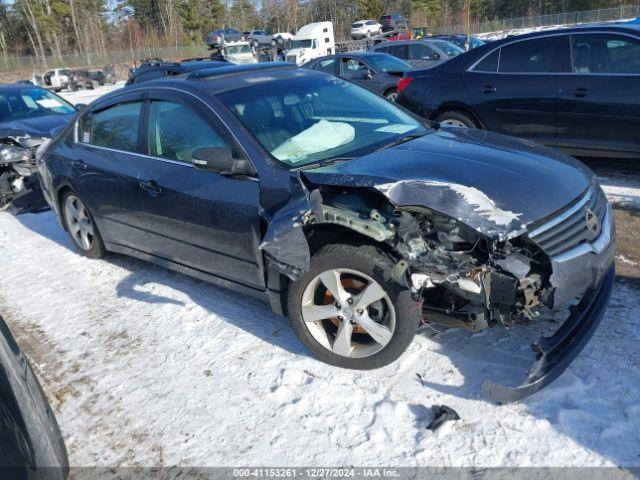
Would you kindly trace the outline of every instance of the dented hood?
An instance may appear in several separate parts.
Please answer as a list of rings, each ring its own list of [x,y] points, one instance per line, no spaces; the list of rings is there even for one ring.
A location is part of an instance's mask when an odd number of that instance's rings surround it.
[[[51,131],[70,122],[75,114],[48,115],[26,119],[10,121],[11,122],[0,122],[0,140],[4,138],[14,138],[30,137],[34,138],[49,137]]]
[[[309,181],[316,184],[374,188],[383,193],[395,206],[423,206],[460,220],[478,231],[495,239],[509,238],[526,230],[526,226],[541,220],[566,206],[585,192],[592,180],[592,173],[583,164],[568,156],[535,143],[479,130],[444,128],[423,137],[349,161],[303,171]]]

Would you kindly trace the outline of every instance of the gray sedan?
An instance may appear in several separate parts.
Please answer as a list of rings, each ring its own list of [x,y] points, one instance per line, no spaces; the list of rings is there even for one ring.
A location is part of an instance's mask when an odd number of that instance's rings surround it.
[[[385,53],[363,52],[353,52],[328,56],[312,60],[302,67],[322,71],[349,80],[381,95],[394,102],[397,95],[397,84],[403,73],[412,69],[411,65],[399,59]]]
[[[420,40],[412,40],[383,42],[372,47],[370,51],[383,53],[387,53],[405,61],[415,68],[431,68],[452,58],[464,52],[464,50],[453,44],[444,40],[430,39],[424,39]]]

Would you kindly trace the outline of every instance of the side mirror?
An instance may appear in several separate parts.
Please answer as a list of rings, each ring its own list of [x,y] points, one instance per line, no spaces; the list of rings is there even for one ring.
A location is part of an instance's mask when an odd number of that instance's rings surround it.
[[[363,74],[363,78],[366,79],[372,79],[373,77],[373,71],[369,68],[365,68]]]
[[[83,103],[79,103],[75,105],[76,110],[78,111],[82,111],[88,107],[88,105]]]
[[[202,147],[194,150],[192,154],[192,162],[195,168],[204,171],[212,172],[224,175],[254,176],[255,172],[252,165],[248,160],[242,159],[234,159],[230,148],[226,146],[221,147]]]

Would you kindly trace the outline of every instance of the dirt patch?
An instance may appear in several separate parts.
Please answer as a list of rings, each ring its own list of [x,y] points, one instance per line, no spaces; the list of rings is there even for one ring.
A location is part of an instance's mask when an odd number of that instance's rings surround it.
[[[617,276],[621,278],[640,282],[640,210],[626,207],[614,206],[614,213],[616,222],[617,236],[616,262]]]

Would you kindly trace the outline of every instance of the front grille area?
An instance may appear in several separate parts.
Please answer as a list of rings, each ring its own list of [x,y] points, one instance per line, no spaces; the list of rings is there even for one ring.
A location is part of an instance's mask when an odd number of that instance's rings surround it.
[[[599,234],[604,222],[607,202],[605,195],[599,186],[591,188],[585,196],[573,206],[531,232],[529,238],[535,243],[546,253],[552,257],[559,255],[583,243],[593,242]],[[597,235],[588,227],[587,216],[588,209],[597,218],[600,228]]]

